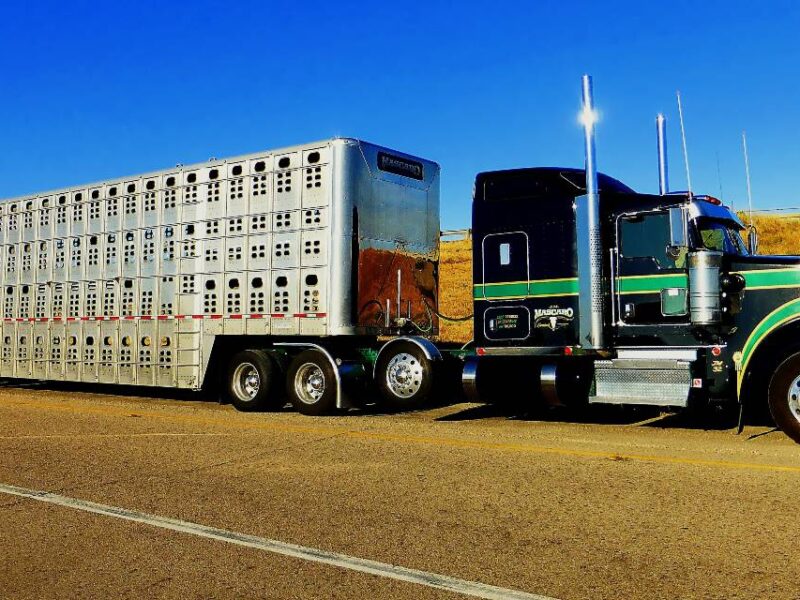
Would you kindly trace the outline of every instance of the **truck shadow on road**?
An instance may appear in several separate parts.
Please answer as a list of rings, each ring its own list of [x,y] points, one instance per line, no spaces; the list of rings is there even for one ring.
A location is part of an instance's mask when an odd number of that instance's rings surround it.
[[[718,431],[735,430],[738,424],[738,410],[716,407],[675,411],[669,411],[659,407],[638,406],[590,405],[570,408],[541,406],[530,407],[530,403],[510,402],[479,404],[468,403],[459,395],[440,395],[438,400],[418,409],[406,411],[385,409],[369,394],[363,406],[340,413],[341,417],[352,418],[398,414],[416,414],[423,417],[430,412],[432,420],[439,422],[494,420],[583,424]],[[128,386],[49,381],[44,382],[0,379],[0,388],[35,391],[68,393],[89,398],[93,395],[109,396],[121,399],[161,400],[193,404],[223,404],[218,393],[167,388]],[[750,435],[746,439],[761,437],[776,430],[767,412],[762,413],[745,415],[745,425],[767,429]],[[288,402],[283,408],[271,412],[295,412]]]
[[[152,387],[132,386],[75,382],[11,380],[3,379],[0,383],[0,388],[37,391],[48,391],[74,394],[88,397],[96,395],[119,397],[120,399],[129,398],[184,401],[189,402],[208,402],[219,403],[218,395],[211,392]]]
[[[645,427],[665,429],[686,429],[716,431],[736,430],[739,416],[737,407],[730,408],[710,407],[677,411],[665,410],[661,407],[635,406],[591,405],[573,408],[540,406],[532,408],[510,403],[497,404],[471,405],[460,410],[438,417],[436,421],[466,421],[490,419],[502,419],[518,421]],[[769,416],[764,414],[745,415],[745,425],[752,426],[773,428],[774,426]],[[769,431],[757,434],[764,436]]]

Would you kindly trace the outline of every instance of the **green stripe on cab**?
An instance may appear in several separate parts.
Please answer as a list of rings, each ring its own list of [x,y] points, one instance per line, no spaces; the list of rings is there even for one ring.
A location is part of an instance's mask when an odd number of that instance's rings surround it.
[[[578,294],[578,283],[577,278],[568,278],[564,279],[536,280],[525,282],[500,283],[484,285],[476,284],[474,288],[473,297],[478,300],[485,299],[496,299],[557,296],[570,296]]]
[[[683,273],[675,273],[670,274],[647,276],[637,276],[621,277],[618,281],[618,293],[623,294],[660,293],[662,289],[671,288],[686,288],[688,285],[687,275]]]
[[[746,285],[746,289],[767,289],[779,287],[800,287],[800,269],[766,269],[762,270],[745,271],[740,273],[745,279]]]

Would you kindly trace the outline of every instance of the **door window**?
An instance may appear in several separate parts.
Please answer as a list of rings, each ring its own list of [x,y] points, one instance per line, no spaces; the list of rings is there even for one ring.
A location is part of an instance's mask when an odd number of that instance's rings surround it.
[[[667,251],[670,244],[670,226],[668,213],[664,212],[622,218],[620,232],[621,241],[620,248],[621,258],[628,260],[643,259],[652,263],[659,268],[674,268],[675,262],[669,258]]]

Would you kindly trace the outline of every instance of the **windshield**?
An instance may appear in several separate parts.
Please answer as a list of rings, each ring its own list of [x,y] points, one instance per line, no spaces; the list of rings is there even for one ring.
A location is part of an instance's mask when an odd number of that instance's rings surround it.
[[[720,251],[726,254],[743,255],[748,255],[747,248],[740,235],[739,229],[731,223],[706,219],[701,219],[697,221],[697,229],[699,236],[699,243],[705,248],[711,250]]]

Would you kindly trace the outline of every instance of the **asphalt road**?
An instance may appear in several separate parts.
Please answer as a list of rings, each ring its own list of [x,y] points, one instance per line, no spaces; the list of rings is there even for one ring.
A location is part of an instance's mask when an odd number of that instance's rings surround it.
[[[243,414],[211,402],[9,387],[0,390],[0,597],[361,598],[456,598],[465,596],[416,583],[174,530],[6,493],[9,485],[305,547],[558,599],[641,598],[798,598],[797,570],[800,542],[794,530],[800,487],[800,447],[767,427],[749,427],[740,437],[722,422],[615,412],[585,415],[581,422],[509,418],[491,407],[462,404],[397,415],[357,413],[333,418],[307,418],[293,413]]]

